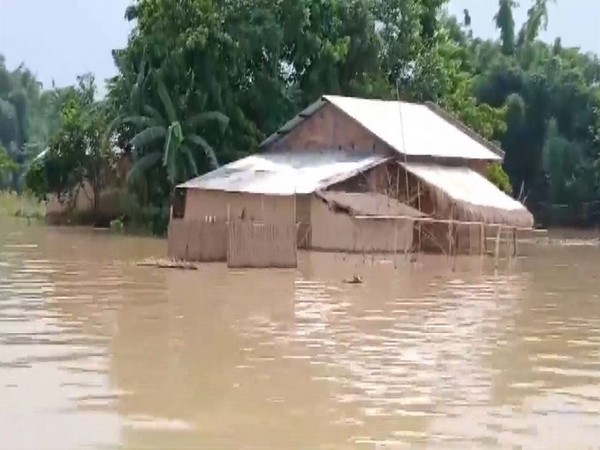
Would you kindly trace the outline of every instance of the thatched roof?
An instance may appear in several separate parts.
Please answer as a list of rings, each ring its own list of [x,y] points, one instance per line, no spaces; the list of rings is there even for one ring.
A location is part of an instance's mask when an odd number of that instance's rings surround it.
[[[467,167],[458,167],[419,163],[400,163],[407,171],[415,176],[428,187],[433,196],[437,216],[448,217],[467,222],[483,222],[489,224],[500,224],[513,226],[521,228],[532,228],[534,224],[534,219],[531,213],[519,202],[501,191],[483,176]]]
[[[413,208],[394,199],[382,194],[373,192],[365,193],[354,193],[335,191],[316,191],[317,197],[326,202],[331,210],[343,212],[352,216],[395,217],[423,217],[426,215]]]

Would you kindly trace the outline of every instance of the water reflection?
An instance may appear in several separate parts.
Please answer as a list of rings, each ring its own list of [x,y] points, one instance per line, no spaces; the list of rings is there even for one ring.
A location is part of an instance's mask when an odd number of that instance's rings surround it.
[[[163,241],[120,237],[98,232],[27,227],[9,221],[1,224],[0,268],[0,436],[9,436],[0,448],[54,449],[63,448],[299,448],[374,448],[375,444],[408,445],[425,448],[504,448],[514,446],[549,448],[585,448],[595,444],[600,433],[600,335],[599,282],[594,272],[600,261],[600,252],[593,248],[548,248],[495,271],[489,262],[478,258],[450,261],[443,258],[422,258],[414,265],[401,256],[383,262],[331,255],[304,254],[298,271],[228,271],[221,265],[208,265],[198,272],[160,271],[136,267],[138,259],[164,253]],[[358,272],[365,284],[355,287],[342,282]]]

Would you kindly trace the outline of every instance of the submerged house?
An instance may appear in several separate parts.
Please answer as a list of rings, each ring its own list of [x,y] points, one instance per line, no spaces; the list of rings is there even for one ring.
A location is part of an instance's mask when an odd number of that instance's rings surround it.
[[[347,252],[402,252],[411,250],[469,252],[480,252],[491,227],[532,228],[534,218],[523,205],[502,192],[484,177],[488,164],[503,160],[503,151],[479,136],[433,105],[329,96],[324,96],[282,127],[262,143],[260,153],[241,159],[179,186],[172,210],[169,234],[169,252],[172,257],[196,260],[222,260],[227,252],[226,224],[232,220],[254,223],[294,223],[297,230],[296,240],[299,248]],[[221,224],[221,231],[208,237],[199,230],[206,223]],[[203,239],[213,246],[209,257],[203,254]]]

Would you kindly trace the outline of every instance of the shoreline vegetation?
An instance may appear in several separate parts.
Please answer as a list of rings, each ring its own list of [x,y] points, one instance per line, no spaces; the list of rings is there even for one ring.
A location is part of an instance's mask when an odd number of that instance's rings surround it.
[[[0,192],[0,215],[6,217],[12,217],[21,218],[43,222],[45,219],[46,209],[44,203],[30,195],[20,195],[13,192]]]
[[[524,23],[514,21],[514,0],[489,2],[495,10],[496,39],[483,39],[474,35],[469,10],[457,17],[448,15],[445,0],[234,0],[227,2],[214,0],[136,0],[123,12],[133,30],[124,48],[112,51],[118,74],[107,82],[105,98],[99,99],[94,74],[83,74],[71,87],[44,89],[25,65],[9,70],[0,54],[0,191],[28,192],[41,201],[51,198],[65,205],[75,201],[82,187],[92,210],[74,218],[88,225],[107,227],[119,232],[165,235],[168,224],[170,203],[175,185],[258,150],[260,142],[298,112],[324,94],[435,103],[487,139],[500,145],[506,154],[504,165],[491,167],[487,177],[504,191],[524,202],[542,226],[596,226],[600,221],[600,61],[597,55],[562,45],[561,38],[549,43],[539,39],[548,22],[548,0],[526,0],[529,9]],[[124,192],[117,209],[104,210],[106,192]],[[25,217],[42,215],[39,204],[16,205]],[[11,193],[3,201],[10,207]]]

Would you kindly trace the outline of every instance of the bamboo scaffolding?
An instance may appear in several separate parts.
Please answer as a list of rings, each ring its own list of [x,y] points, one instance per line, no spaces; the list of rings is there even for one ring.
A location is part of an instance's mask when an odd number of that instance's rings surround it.
[[[357,215],[352,217],[357,220],[410,220],[415,222],[428,223],[450,224],[465,225],[480,225],[486,227],[494,228],[498,227],[506,229],[513,229],[517,231],[530,232],[535,232],[537,231],[531,228],[514,226],[515,225],[501,224],[487,223],[479,221],[464,221],[457,219],[444,219],[429,217],[418,217],[402,215],[385,215],[375,216]]]

